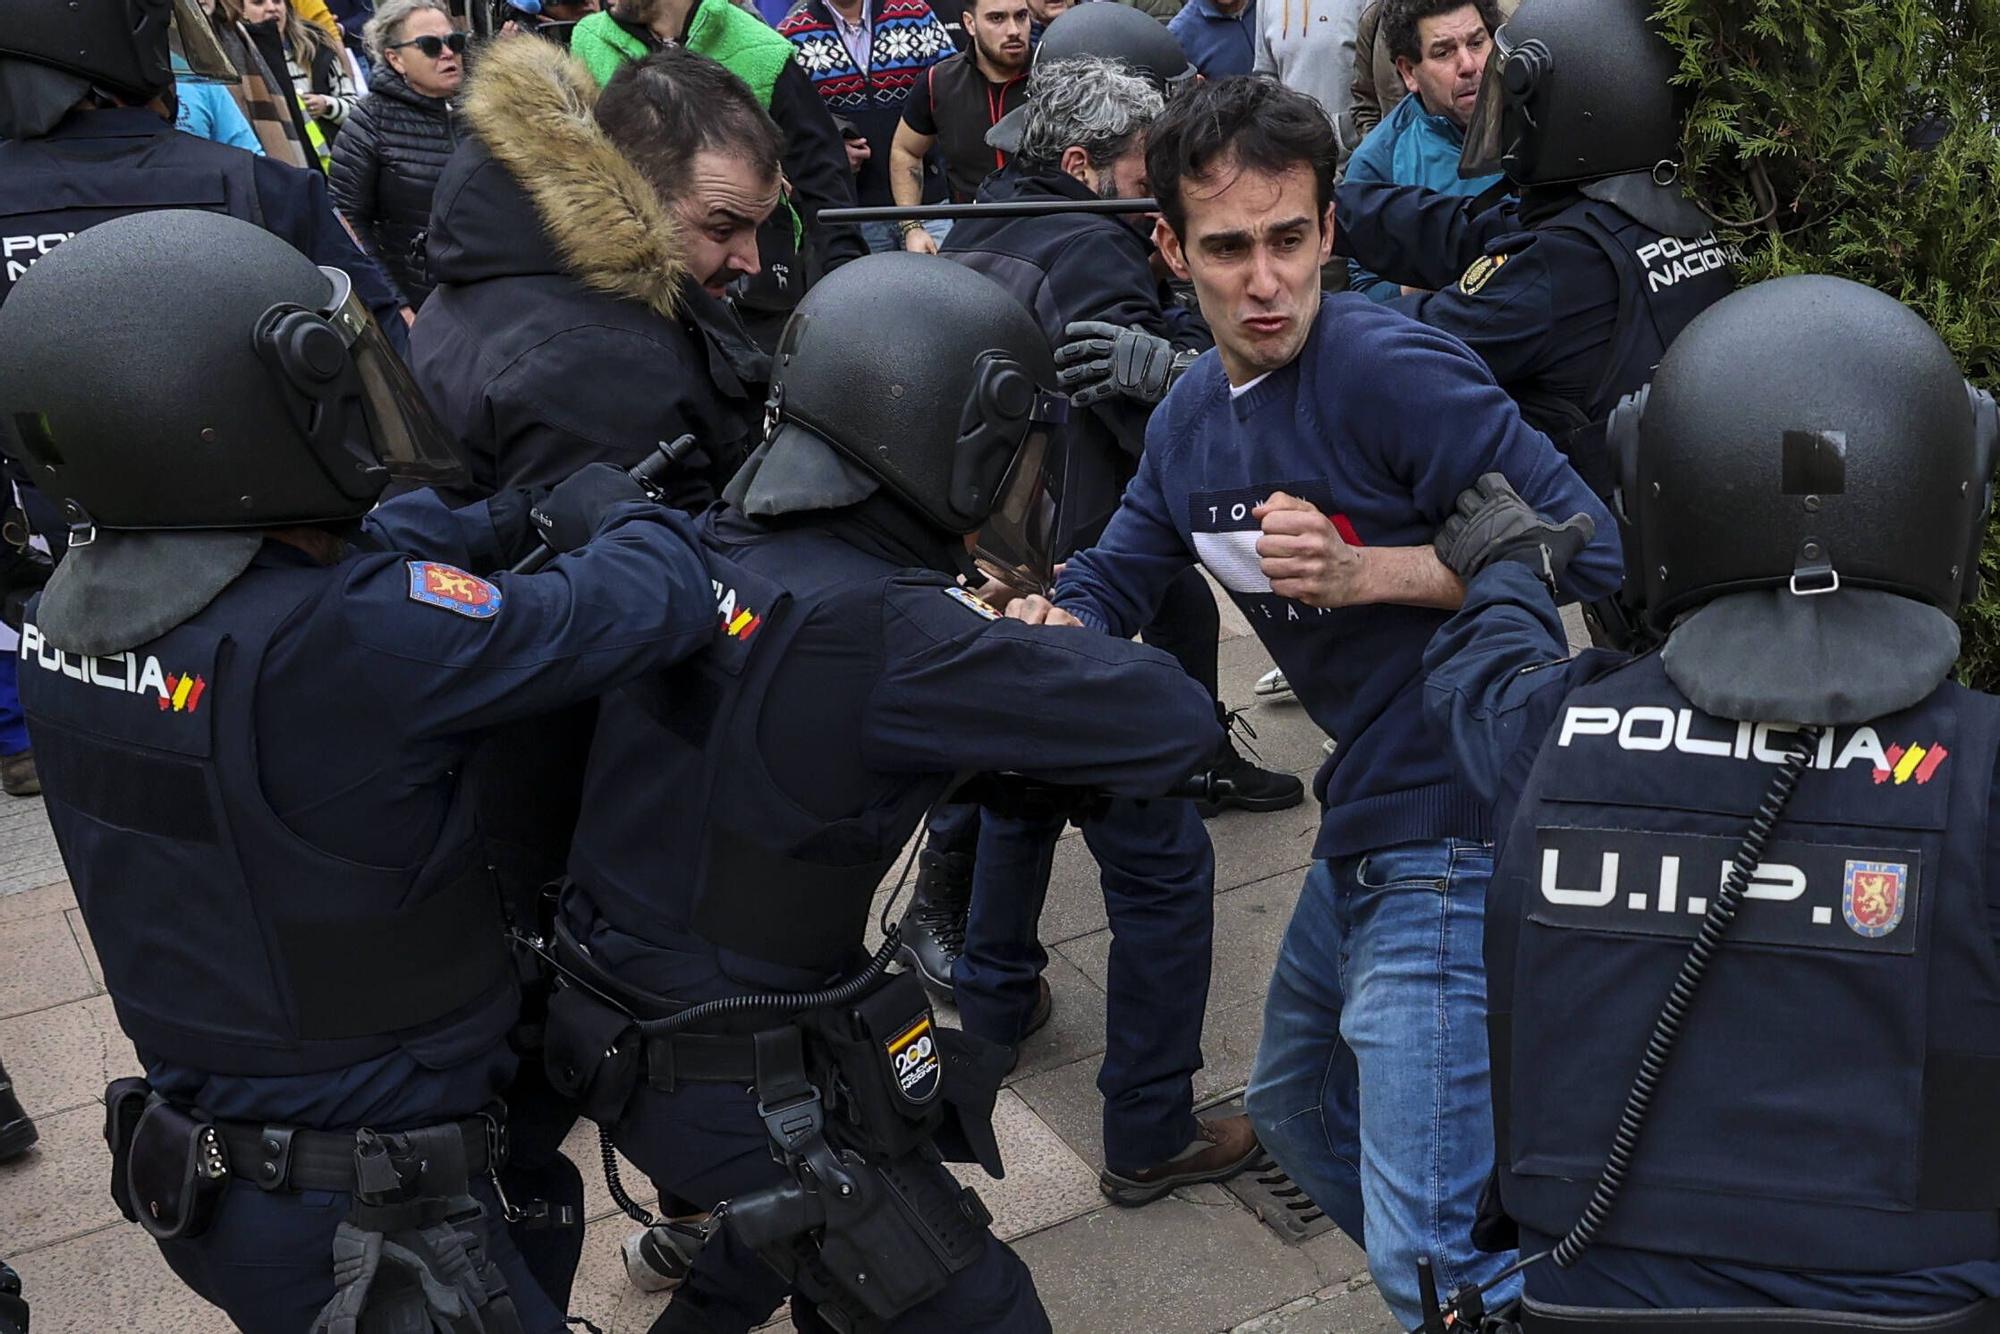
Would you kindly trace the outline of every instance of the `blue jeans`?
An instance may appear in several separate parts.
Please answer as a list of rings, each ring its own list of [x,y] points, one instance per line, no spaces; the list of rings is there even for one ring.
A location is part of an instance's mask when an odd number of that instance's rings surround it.
[[[1405,844],[1313,864],[1284,937],[1266,1003],[1263,1034],[1247,1094],[1248,1109],[1264,1147],[1338,1225],[1366,1249],[1375,1283],[1404,1329],[1422,1323],[1414,1266],[1421,1255],[1431,1257],[1441,1294],[1493,1279],[1515,1255],[1478,1253],[1469,1240],[1478,1198],[1492,1167],[1493,1147],[1482,953],[1484,898],[1493,869],[1491,849],[1475,842],[1446,840]],[[1516,1276],[1487,1296],[1489,1307],[1519,1291]]]
[[[895,222],[873,222],[860,224],[864,239],[868,245],[871,253],[899,252],[904,249],[902,233]],[[922,226],[941,246],[952,225],[950,220],[939,219],[922,222]]]

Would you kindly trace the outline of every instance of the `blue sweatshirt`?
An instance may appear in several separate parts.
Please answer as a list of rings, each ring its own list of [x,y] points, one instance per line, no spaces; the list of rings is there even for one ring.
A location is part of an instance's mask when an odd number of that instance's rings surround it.
[[[1314,783],[1325,810],[1314,856],[1346,856],[1417,840],[1491,837],[1486,803],[1457,777],[1443,741],[1429,730],[1423,714],[1423,650],[1449,612],[1391,605],[1320,609],[1274,595],[1259,570],[1252,508],[1278,489],[1315,504],[1350,543],[1383,546],[1427,545],[1466,488],[1485,472],[1501,471],[1532,506],[1559,519],[1583,511],[1595,521],[1598,536],[1569,566],[1566,593],[1585,600],[1605,595],[1618,585],[1623,569],[1613,520],[1545,436],[1527,426],[1482,362],[1459,340],[1350,293],[1326,297],[1299,357],[1233,397],[1216,352],[1203,354],[1152,416],[1139,469],[1098,545],[1068,560],[1056,603],[1098,628],[1125,637],[1149,623],[1167,582],[1190,563],[1202,563],[1242,610],[1313,720],[1341,743]]]

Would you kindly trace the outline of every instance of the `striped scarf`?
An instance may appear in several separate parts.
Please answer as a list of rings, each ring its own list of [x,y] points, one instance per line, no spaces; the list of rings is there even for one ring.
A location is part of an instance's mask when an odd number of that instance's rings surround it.
[[[810,0],[793,11],[779,26],[779,31],[794,43],[796,59],[832,112],[900,107],[922,71],[955,51],[948,33],[924,0],[870,0],[873,18],[870,66],[865,72],[857,67],[821,0]]]

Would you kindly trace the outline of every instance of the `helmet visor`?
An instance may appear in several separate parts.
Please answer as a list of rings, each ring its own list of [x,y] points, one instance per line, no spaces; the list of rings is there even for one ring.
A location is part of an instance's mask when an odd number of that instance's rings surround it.
[[[446,485],[465,480],[464,463],[435,419],[403,363],[342,270],[321,267],[334,289],[322,314],[345,342],[359,381],[362,401],[375,453],[393,479],[426,485]]]
[[[1458,171],[1460,179],[1476,179],[1503,172],[1505,151],[1504,126],[1507,95],[1502,75],[1509,51],[1504,24],[1494,35],[1494,49],[1489,55],[1477,101],[1466,131]]]
[[[1064,396],[1043,392],[1038,398],[1027,434],[1001,486],[999,501],[980,529],[973,555],[982,572],[1024,594],[1047,594],[1053,586],[1057,538],[1061,531],[1060,479],[1051,477],[1052,468],[1059,466],[1060,451],[1052,448],[1052,431],[1066,419],[1069,403]]]

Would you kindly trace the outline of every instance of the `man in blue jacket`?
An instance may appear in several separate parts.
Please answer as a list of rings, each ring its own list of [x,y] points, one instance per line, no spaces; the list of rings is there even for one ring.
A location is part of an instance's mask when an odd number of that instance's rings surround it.
[[[1616,586],[1620,559],[1608,513],[1461,342],[1348,294],[1321,299],[1317,270],[1330,253],[1335,135],[1314,101],[1265,80],[1203,84],[1170,105],[1149,135],[1148,174],[1166,221],[1161,244],[1170,267],[1192,280],[1218,347],[1189,368],[1153,415],[1138,472],[1098,545],[1070,559],[1052,606],[1035,602],[1020,613],[1081,622],[1121,637],[1146,622],[1169,579],[1198,561],[1229,591],[1315,721],[1340,743],[1314,784],[1325,810],[1311,868],[1278,957],[1247,1102],[1263,1145],[1353,1238],[1365,1238],[1376,1283],[1406,1329],[1420,1321],[1414,1261],[1429,1254],[1446,1286],[1495,1280],[1510,1257],[1475,1253],[1469,1239],[1476,1198],[1491,1166],[1480,940],[1492,834],[1484,804],[1460,782],[1422,719],[1422,650],[1463,590],[1424,543],[1481,473],[1502,472],[1543,511],[1590,514],[1599,536],[1570,563],[1567,593],[1590,598]]]
[[[1348,163],[1345,180],[1418,186],[1452,196],[1479,196],[1506,179],[1498,171],[1463,179],[1459,171],[1467,126],[1477,102],[1499,15],[1495,0],[1389,0],[1382,16],[1381,33],[1410,96],[1404,97],[1359,146]],[[1350,289],[1384,302],[1405,294],[1402,285],[1368,271],[1358,260],[1349,259]]]

